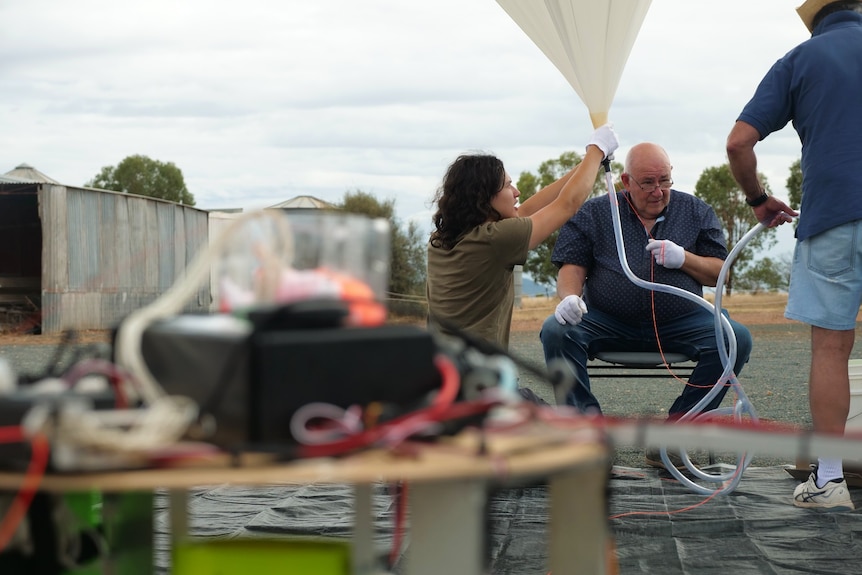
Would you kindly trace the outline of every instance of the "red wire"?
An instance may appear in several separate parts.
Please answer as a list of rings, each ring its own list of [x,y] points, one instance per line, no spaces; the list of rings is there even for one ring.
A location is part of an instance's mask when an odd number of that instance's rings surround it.
[[[113,388],[115,396],[115,407],[118,409],[126,409],[129,405],[124,391],[122,387],[123,378],[117,373],[112,373],[108,378],[109,383]]]
[[[666,369],[674,379],[688,386],[703,389],[707,389],[713,387],[713,385],[701,385],[693,384],[677,376],[667,361],[661,343],[658,330],[655,303],[655,290],[650,290],[651,310],[654,334],[656,339],[658,351],[665,365]],[[624,194],[624,196],[632,211],[641,223],[650,239],[655,239],[632,203],[630,198]],[[655,262],[651,257],[650,276],[650,281],[655,283]],[[723,385],[730,386],[729,382]]]
[[[651,311],[654,335],[656,339],[658,351],[660,356],[665,364],[667,371],[677,380],[684,383],[688,383],[680,378],[675,374],[667,363],[659,336],[655,304],[655,290],[650,290]],[[646,225],[638,212],[632,203],[628,195],[623,194],[632,211],[641,223],[650,239],[655,239]],[[650,257],[650,282],[655,283],[655,261]]]
[[[4,550],[11,540],[24,517],[40,484],[47,466],[49,455],[49,443],[43,434],[36,434],[30,440],[32,455],[22,485],[11,505],[6,515],[0,522],[0,553]],[[21,426],[8,426],[0,428],[0,443],[26,442]]]
[[[392,421],[340,440],[326,444],[301,446],[298,451],[299,457],[323,457],[343,454],[353,450],[370,446],[383,439],[393,428],[398,427]],[[468,417],[485,413],[492,407],[499,404],[501,400],[477,400],[470,402],[464,402],[453,405],[440,415],[431,417],[428,410],[417,411],[399,419],[398,424],[432,423]]]
[[[0,428],[0,443],[9,443],[24,442],[23,430],[20,426],[5,426]]]
[[[402,542],[405,523],[408,493],[408,484],[400,481],[397,485],[395,526],[394,525],[392,550],[390,550],[389,563],[390,568],[394,567],[401,549]]]
[[[83,377],[90,374],[105,375],[115,394],[115,408],[120,409],[128,408],[128,402],[121,385],[124,379],[131,377],[115,364],[106,360],[95,359],[92,359],[76,363],[62,378],[73,386]]]
[[[432,408],[435,412],[444,410],[455,402],[460,386],[460,373],[455,365],[449,358],[444,355],[437,355],[434,359],[435,365],[440,372],[443,379],[440,391],[435,398],[432,404]]]
[[[452,361],[442,354],[435,357],[435,364],[443,377],[440,390],[431,405],[427,408],[409,413],[367,430],[333,442],[324,444],[301,446],[298,453],[302,457],[317,457],[338,455],[375,444],[399,427],[416,426],[477,415],[485,412],[501,401],[496,399],[483,399],[467,402],[455,403],[460,386],[460,373]]]

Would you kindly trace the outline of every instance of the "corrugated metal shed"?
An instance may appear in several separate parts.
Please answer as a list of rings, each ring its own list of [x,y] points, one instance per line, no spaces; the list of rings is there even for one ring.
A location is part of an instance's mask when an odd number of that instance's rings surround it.
[[[59,182],[41,172],[35,168],[23,162],[11,170],[3,175],[19,181],[16,183],[38,183],[61,184]]]
[[[0,312],[1,327],[8,330],[16,302],[29,303],[28,310],[36,309],[43,334],[75,329],[107,329],[115,327],[129,313],[154,301],[172,286],[208,241],[208,215],[206,211],[162,200],[90,188],[76,188],[57,184],[53,179],[25,163],[0,177]],[[183,311],[198,312],[210,310],[210,284],[205,281]]]
[[[50,333],[73,329],[103,329],[115,327],[130,312],[148,305],[169,289],[208,242],[208,212],[196,208],[156,199],[115,192],[50,185],[39,185],[39,215],[42,225],[42,279],[43,333]],[[183,312],[209,311],[211,299],[209,282],[204,282],[198,289],[192,301],[186,302]]]
[[[0,184],[22,184],[33,183],[14,177],[8,176],[4,174],[5,175],[0,175]]]
[[[300,195],[275,205],[269,207],[268,209],[338,209],[335,205],[315,197],[308,195]]]
[[[38,184],[30,181],[33,175],[13,170],[0,177],[0,331],[14,331],[28,333],[38,329],[41,322],[41,267],[42,235],[35,192]]]

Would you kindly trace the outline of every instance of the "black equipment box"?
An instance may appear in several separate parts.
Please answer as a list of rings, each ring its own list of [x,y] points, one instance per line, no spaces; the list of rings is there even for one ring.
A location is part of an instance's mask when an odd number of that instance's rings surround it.
[[[270,443],[283,441],[290,436],[289,426],[291,417],[298,408],[309,403],[321,401],[343,407],[380,402],[408,409],[414,408],[429,392],[440,387],[440,377],[433,361],[434,347],[430,334],[412,326],[386,326],[373,328],[349,328],[269,331],[252,336],[252,352],[250,393],[251,403],[249,433],[252,442]]]
[[[218,318],[179,316],[150,325],[145,331],[142,342],[143,356],[154,376],[167,393],[188,396],[196,401],[203,412],[211,414],[216,422],[216,433],[207,440],[225,448],[290,445],[295,443],[290,430],[290,420],[298,408],[311,402],[324,402],[343,407],[381,402],[406,412],[420,406],[429,392],[440,387],[441,379],[434,362],[436,350],[433,338],[427,330],[410,325],[388,325],[377,327],[316,327],[283,329],[270,325],[262,329],[254,327],[245,332],[207,327],[208,321],[217,326]]]

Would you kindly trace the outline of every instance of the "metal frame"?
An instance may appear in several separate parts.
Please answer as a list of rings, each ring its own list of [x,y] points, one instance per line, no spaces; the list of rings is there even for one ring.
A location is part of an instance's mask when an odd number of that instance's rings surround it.
[[[697,365],[697,357],[685,353],[665,352],[663,355],[657,352],[635,351],[596,351],[590,355],[587,367],[590,379],[599,378],[653,378],[670,377],[669,366],[675,376],[687,378]]]

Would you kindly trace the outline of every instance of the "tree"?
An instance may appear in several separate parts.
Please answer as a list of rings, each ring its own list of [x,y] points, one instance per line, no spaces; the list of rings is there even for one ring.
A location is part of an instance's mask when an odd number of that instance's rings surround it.
[[[98,175],[84,184],[86,186],[166,200],[190,206],[195,206],[194,197],[187,189],[181,170],[171,162],[164,163],[142,155],[133,155],[125,158],[116,166],[107,166],[102,168]]]
[[[526,171],[521,173],[516,185],[521,194],[520,201],[525,201],[541,189],[557,180],[581,161],[582,157],[574,151],[568,151],[561,154],[558,158],[545,161],[538,168],[538,176]],[[556,281],[557,269],[551,261],[552,254],[558,235],[556,231],[530,253],[523,268],[525,273],[529,274],[535,282],[541,285],[553,287]],[[591,196],[607,193],[605,172],[601,169],[596,177]],[[614,182],[618,181],[620,175],[623,171],[623,165],[616,162],[611,162],[611,171]]]
[[[802,187],[803,175],[801,169],[801,159],[798,159],[790,165],[790,174],[786,181],[786,187],[789,193],[789,204],[791,208],[798,211],[801,206],[802,194]],[[793,222],[794,230],[798,224],[798,217]]]
[[[732,249],[750,229],[758,224],[752,209],[744,202],[745,196],[733,177],[728,164],[707,168],[701,174],[695,186],[695,195],[710,205],[714,210],[724,228],[728,249]],[[731,295],[734,284],[734,274],[738,272],[741,276],[752,264],[753,254],[758,249],[770,247],[776,243],[775,229],[766,229],[751,238],[745,248],[738,253],[725,279],[726,295]],[[768,193],[769,187],[763,174],[758,175],[764,190]]]
[[[741,290],[757,293],[765,291],[787,290],[789,286],[790,270],[790,258],[785,254],[781,259],[776,260],[766,257],[747,267],[736,277],[736,287]]]
[[[426,278],[425,243],[415,222],[410,222],[404,230],[395,214],[394,200],[380,201],[372,195],[360,190],[346,193],[339,207],[346,212],[363,215],[373,218],[383,218],[389,220],[391,233],[390,272],[389,292],[400,295],[417,296],[424,296],[424,289]]]

